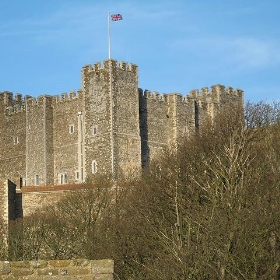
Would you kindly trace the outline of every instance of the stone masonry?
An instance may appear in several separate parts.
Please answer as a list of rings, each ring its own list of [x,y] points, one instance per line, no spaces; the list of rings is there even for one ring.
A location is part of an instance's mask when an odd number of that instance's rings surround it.
[[[0,261],[0,280],[11,279],[19,279],[48,280],[52,279],[53,280],[57,279],[58,280],[63,279],[68,280],[72,279],[89,280],[113,280],[114,266],[113,260],[96,260],[79,259],[75,260],[52,260],[46,261],[42,260],[30,261],[20,261],[16,262]]]
[[[0,178],[9,179],[19,186],[73,184],[81,183],[97,174],[108,174],[114,179],[121,178],[133,172],[139,173],[142,167],[147,166],[154,157],[163,149],[176,145],[183,135],[187,136],[201,126],[207,118],[213,118],[217,111],[234,104],[243,105],[243,93],[240,89],[235,90],[219,85],[212,86],[210,91],[204,87],[201,91],[193,90],[187,97],[177,93],[159,95],[157,92],[143,91],[138,88],[138,67],[133,64],[128,64],[110,59],[101,64],[87,65],[82,69],[82,88],[77,92],[72,92],[58,96],[51,96],[45,95],[35,98],[28,96],[23,97],[19,94],[14,95],[7,91],[0,93]]]

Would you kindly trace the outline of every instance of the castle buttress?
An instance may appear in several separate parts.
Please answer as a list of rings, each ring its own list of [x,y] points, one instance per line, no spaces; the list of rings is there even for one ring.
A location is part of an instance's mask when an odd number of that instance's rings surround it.
[[[144,91],[138,88],[138,66],[110,59],[101,64],[87,65],[82,69],[82,85],[81,90],[58,96],[41,96],[36,99],[29,96],[22,97],[19,93],[14,96],[11,92],[0,92],[0,139],[1,143],[0,152],[0,178],[9,179],[19,185],[53,185],[71,183],[80,183],[97,174],[106,174],[114,178],[119,178],[134,172],[140,172],[141,168],[147,166],[152,159],[164,149],[177,144],[183,136],[187,136],[203,125],[207,118],[213,118],[216,113],[224,107],[233,104],[243,105],[243,91],[238,89],[234,90],[230,87],[226,88],[221,85],[212,86],[210,91],[204,87],[201,91],[193,90],[186,96],[176,93],[160,95],[156,92]]]

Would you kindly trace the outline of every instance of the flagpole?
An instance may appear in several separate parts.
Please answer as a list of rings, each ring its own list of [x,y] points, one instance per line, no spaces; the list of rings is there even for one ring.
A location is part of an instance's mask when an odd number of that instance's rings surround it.
[[[108,57],[110,60],[111,56],[111,50],[110,47],[111,49],[110,42],[110,11],[108,11]]]
[[[108,48],[109,68],[109,86],[110,106],[110,130],[111,158],[111,164],[112,180],[115,181],[115,169],[114,148],[114,144],[113,119],[113,107],[112,80],[112,70],[111,51],[110,32],[110,27],[111,15],[109,10],[108,12]]]
[[[110,43],[111,45],[110,38],[110,21],[112,20],[117,21],[122,20],[122,18],[121,14],[117,14],[113,15],[110,14],[110,11],[108,11],[108,47],[109,67],[109,88],[110,108],[110,124],[111,152],[111,160],[112,176],[112,180],[115,181],[117,177],[117,169],[115,166],[115,153],[114,148],[115,144],[114,137],[114,125],[113,98],[112,74],[112,67],[111,52],[111,48]]]

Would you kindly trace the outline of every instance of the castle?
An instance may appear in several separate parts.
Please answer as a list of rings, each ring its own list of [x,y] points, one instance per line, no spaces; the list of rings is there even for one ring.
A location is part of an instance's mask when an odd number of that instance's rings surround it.
[[[200,127],[206,119],[215,115],[217,111],[231,104],[243,104],[243,91],[238,89],[234,90],[230,87],[226,88],[221,85],[212,86],[210,91],[205,87],[201,91],[193,90],[187,97],[177,93],[159,95],[157,92],[143,91],[138,88],[138,69],[136,65],[109,59],[102,64],[86,65],[82,70],[82,87],[77,93],[73,92],[59,96],[51,96],[45,95],[35,98],[28,96],[14,95],[7,91],[0,93],[0,135],[1,139],[0,154],[0,178],[9,179],[21,186],[48,185],[54,185],[74,183],[81,183],[91,176],[97,174],[109,174],[114,178],[127,175],[132,171],[138,172],[150,162],[162,149],[176,145],[183,135],[188,135]]]

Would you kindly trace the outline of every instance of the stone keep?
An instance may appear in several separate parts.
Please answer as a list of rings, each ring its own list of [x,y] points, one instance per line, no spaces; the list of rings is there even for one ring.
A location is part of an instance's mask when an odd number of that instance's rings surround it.
[[[144,91],[138,88],[138,67],[133,64],[128,64],[110,59],[101,64],[87,65],[82,69],[82,88],[77,92],[72,92],[58,96],[40,96],[36,99],[29,96],[22,97],[19,93],[14,96],[11,92],[0,92],[0,178],[9,179],[19,185],[51,185],[71,183],[80,183],[97,174],[106,174],[111,178],[117,179],[127,176],[133,172],[139,173],[142,167],[147,166],[151,160],[165,148],[176,146],[183,135],[187,136],[201,126],[207,118],[212,118],[220,110],[228,106],[239,105],[243,106],[243,93],[240,89],[235,90],[219,85],[212,86],[210,91],[204,87],[201,91],[193,90],[186,96],[176,93],[160,95],[156,92]]]

